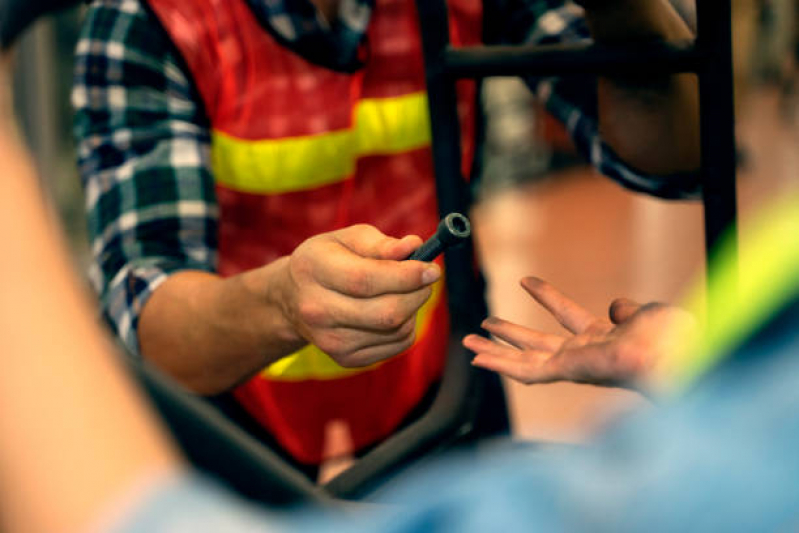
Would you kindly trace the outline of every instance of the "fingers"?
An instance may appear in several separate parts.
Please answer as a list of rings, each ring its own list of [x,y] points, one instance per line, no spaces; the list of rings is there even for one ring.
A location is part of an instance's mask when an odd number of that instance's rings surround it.
[[[498,343],[475,334],[471,334],[466,336],[463,340],[463,344],[465,347],[479,355],[480,354],[508,359],[519,359],[521,353],[518,349]]]
[[[597,343],[559,351],[554,354],[539,350],[516,350],[510,347],[490,346],[491,341],[484,339],[480,343],[475,339],[465,340],[463,344],[477,353],[472,362],[473,365],[498,372],[505,376],[526,384],[539,384],[566,381],[616,386],[634,381],[643,375],[647,368],[642,365],[643,358],[628,349],[626,354],[620,353],[618,347],[610,343]]]
[[[469,335],[463,339],[463,345],[477,354],[471,363],[475,366],[498,372],[505,376],[527,384],[549,382],[554,380],[548,371],[546,362],[552,357],[551,353],[538,350],[519,350],[484,338],[477,335]]]
[[[300,312],[301,317],[305,323],[314,328],[344,328],[357,329],[369,332],[393,331],[413,317],[432,294],[431,287],[426,287],[407,294],[390,294],[364,299],[358,299],[330,291],[321,291],[316,295],[308,295]]]
[[[343,367],[359,367],[368,365],[389,357],[396,355],[412,346],[416,336],[415,328],[416,324],[414,316],[395,330],[383,332],[379,334],[366,334],[361,330],[346,328],[335,328],[323,330],[312,342],[329,355]]]
[[[418,236],[410,235],[386,244],[381,251],[381,259],[390,260],[400,261],[404,260],[423,244],[422,239]]]
[[[600,321],[594,315],[575,302],[564,295],[548,283],[538,278],[528,276],[521,281],[523,288],[558,320],[560,324],[573,333],[582,333]]]
[[[542,333],[495,317],[489,317],[482,323],[482,327],[498,338],[520,349],[538,349],[553,352],[559,350],[565,339],[559,336]]]
[[[609,310],[609,316],[612,323],[617,325],[630,319],[641,308],[641,304],[627,298],[618,298],[611,303]]]
[[[413,235],[402,239],[390,238],[371,226],[359,225],[308,239],[294,251],[288,260],[285,297],[285,314],[298,333],[309,342],[314,344],[343,366],[363,366],[394,355],[408,348],[414,342],[416,314],[432,293],[431,284],[441,277],[438,265],[414,261],[400,261],[421,244],[421,239]]]
[[[306,272],[317,283],[331,291],[357,298],[370,298],[385,294],[414,292],[438,280],[442,271],[436,264],[413,261],[403,261],[375,258],[393,254],[404,257],[418,245],[418,237],[409,237],[401,240],[391,239],[370,226],[357,226],[357,231],[341,231],[308,243],[294,262],[294,269]]]
[[[363,367],[395,356],[411,348],[415,340],[415,328],[411,327],[408,333],[397,335],[397,339],[392,342],[385,342],[360,348],[342,358],[339,362],[342,366],[349,367]],[[413,321],[410,326],[414,326]]]
[[[482,368],[500,373],[504,376],[515,380],[525,384],[542,383],[547,383],[553,381],[545,376],[538,370],[541,366],[540,363],[528,361],[514,360],[483,354],[478,354],[472,361],[472,365]],[[546,355],[541,355],[542,360]]]
[[[398,239],[387,236],[373,226],[360,224],[331,233],[335,238],[344,246],[359,256],[377,259],[393,260],[398,261],[404,259],[422,244],[422,239],[414,234]]]

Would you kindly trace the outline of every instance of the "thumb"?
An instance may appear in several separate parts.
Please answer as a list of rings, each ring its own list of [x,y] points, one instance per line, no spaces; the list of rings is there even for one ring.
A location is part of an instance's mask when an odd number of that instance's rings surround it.
[[[411,236],[401,239],[397,239],[386,235],[374,226],[363,224],[359,224],[342,229],[333,233],[334,238],[342,245],[355,254],[364,258],[399,260],[407,257],[416,248],[420,245],[419,238]]]
[[[385,242],[382,248],[380,258],[388,260],[404,260],[414,252],[418,248],[422,245],[422,239],[415,235],[409,235],[399,239],[393,239]]]
[[[609,317],[612,323],[617,324],[617,325],[630,319],[640,308],[642,305],[628,298],[618,298],[611,303],[609,310]]]

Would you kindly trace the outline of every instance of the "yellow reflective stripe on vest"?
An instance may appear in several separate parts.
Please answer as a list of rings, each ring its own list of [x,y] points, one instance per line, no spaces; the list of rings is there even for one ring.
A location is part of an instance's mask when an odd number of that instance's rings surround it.
[[[391,98],[362,99],[355,108],[352,128],[313,135],[281,139],[249,140],[236,138],[216,130],[212,134],[212,164],[217,182],[231,189],[256,194],[275,194],[310,189],[341,181],[353,174],[358,158],[371,155],[395,154],[427,146],[430,142],[430,126],[426,93],[420,92]]]
[[[666,389],[678,390],[694,382],[766,323],[776,311],[785,305],[799,293],[799,196],[794,195],[770,204],[746,226],[747,231],[742,232],[739,259],[739,275],[731,268],[733,248],[728,244],[723,244],[717,256],[718,261],[711,270],[711,286],[718,299],[710,322],[692,339],[687,339],[684,348],[659,365],[657,382]],[[701,317],[705,299],[704,283],[691,292],[685,307]],[[737,281],[738,298],[732,296]],[[723,301],[726,294],[729,302]]]
[[[345,368],[340,366],[328,355],[314,345],[309,345],[294,353],[277,361],[262,371],[262,376],[271,380],[298,381],[309,379],[336,379],[366,371],[378,367],[381,363],[367,367],[355,368]],[[417,315],[416,324],[416,332],[417,342],[428,333],[430,323],[436,306],[442,303],[441,294],[443,284],[441,279],[432,286],[433,290],[432,295],[422,307]]]

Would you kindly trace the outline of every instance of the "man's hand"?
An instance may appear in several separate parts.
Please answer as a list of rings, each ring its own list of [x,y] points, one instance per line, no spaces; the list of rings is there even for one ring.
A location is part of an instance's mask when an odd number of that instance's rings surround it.
[[[417,261],[402,261],[423,243],[417,235],[396,239],[388,237],[372,226],[358,225],[311,238],[298,247],[288,260],[280,292],[284,315],[301,336],[321,349],[345,367],[365,366],[397,354],[410,347],[415,341],[415,314],[431,295],[431,285],[442,275],[438,266]]]
[[[390,238],[371,226],[359,225],[312,237],[297,247],[293,253],[261,267],[225,279],[207,272],[183,271],[171,274],[148,299],[140,316],[138,338],[143,355],[190,389],[204,395],[219,394],[248,379],[265,367],[310,343],[316,345],[344,367],[365,366],[398,354],[415,342],[415,314],[433,291],[429,286],[441,276],[438,265],[403,260],[422,243],[419,237]]]
[[[473,361],[474,365],[489,369],[526,384],[565,381],[610,385],[627,384],[645,379],[659,361],[673,352],[685,334],[696,326],[692,316],[679,308],[658,304],[640,305],[628,299],[617,299],[610,305],[610,320],[598,318],[542,280],[533,277],[522,280],[522,286],[573,335],[554,335],[537,331],[496,318],[487,318],[482,326],[503,343],[473,335],[467,336],[462,343],[477,354]]]

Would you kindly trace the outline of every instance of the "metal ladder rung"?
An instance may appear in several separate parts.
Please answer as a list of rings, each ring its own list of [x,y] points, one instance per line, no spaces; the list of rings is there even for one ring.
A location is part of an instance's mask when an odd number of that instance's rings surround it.
[[[598,74],[643,73],[667,73],[698,72],[701,66],[701,55],[695,46],[694,40],[676,43],[654,43],[638,46],[634,48],[593,44],[588,41],[581,43],[516,46],[493,46],[447,47],[443,53],[441,64],[443,71],[456,78],[477,78],[491,76],[506,76],[523,75],[552,76]]]

